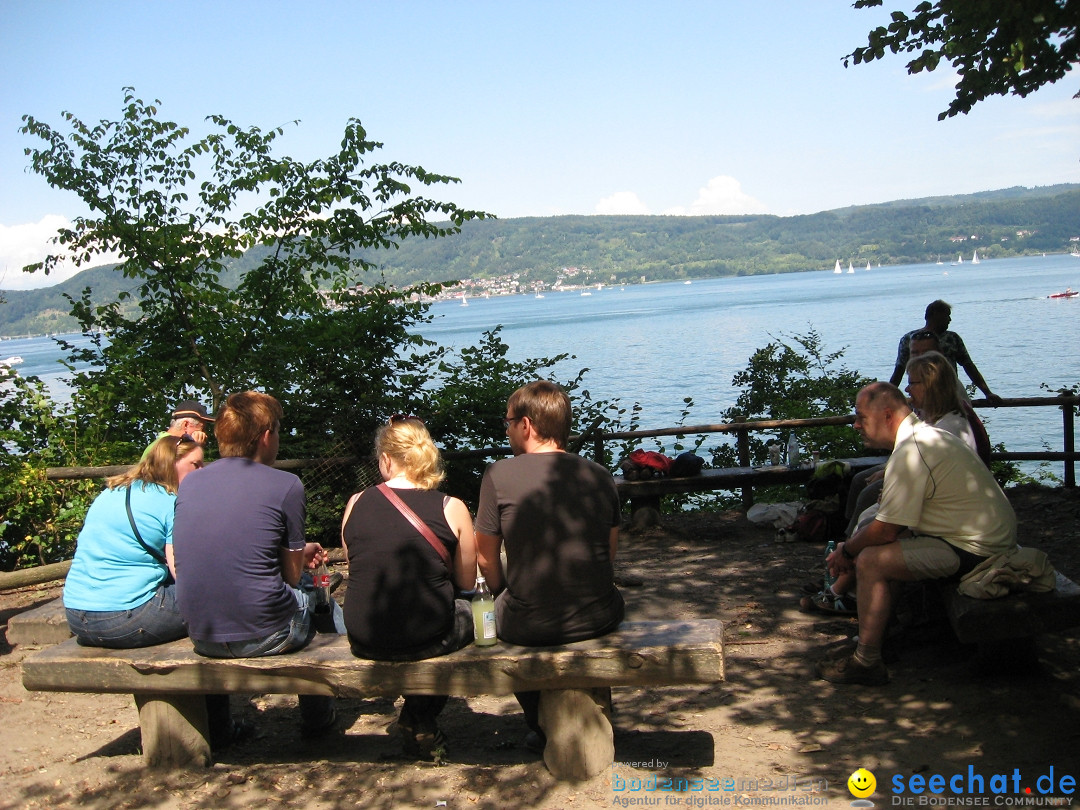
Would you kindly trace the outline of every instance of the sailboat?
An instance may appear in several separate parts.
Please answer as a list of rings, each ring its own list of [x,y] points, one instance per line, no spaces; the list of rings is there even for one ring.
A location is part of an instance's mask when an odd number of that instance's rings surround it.
[[[466,295],[462,292],[461,299],[461,306],[468,306],[468,303],[466,299]]]
[[[866,271],[870,271],[871,270],[871,266],[869,261],[867,261],[866,267]]]
[[[841,274],[842,270],[841,265],[839,259],[837,259],[833,273],[836,274]]]
[[[848,274],[852,274],[855,272],[853,268],[853,266],[851,260],[849,260],[849,266],[847,272]]]
[[[973,255],[972,264],[979,264],[980,262],[979,258],[977,254],[977,250],[975,250],[974,252],[973,250]]]

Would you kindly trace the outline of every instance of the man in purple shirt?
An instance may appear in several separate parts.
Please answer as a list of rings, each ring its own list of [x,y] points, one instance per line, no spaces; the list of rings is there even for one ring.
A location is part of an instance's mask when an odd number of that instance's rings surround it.
[[[177,495],[174,535],[178,603],[197,653],[208,657],[239,658],[281,654],[304,648],[314,636],[312,591],[299,588],[302,573],[326,558],[321,545],[304,541],[305,497],[303,485],[297,476],[271,467],[277,456],[282,409],[276,398],[259,392],[249,391],[231,395],[217,418],[216,432],[221,458],[199,471],[204,477],[187,476]],[[300,702],[304,733],[314,734],[330,729],[336,716],[332,697],[301,695]],[[335,625],[343,627],[340,608],[333,602]]]

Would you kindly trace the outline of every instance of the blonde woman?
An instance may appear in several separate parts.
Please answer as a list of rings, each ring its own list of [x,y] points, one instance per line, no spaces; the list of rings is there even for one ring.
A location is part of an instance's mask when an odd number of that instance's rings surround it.
[[[153,443],[145,457],[125,473],[107,479],[107,488],[92,502],[77,541],[77,549],[65,583],[63,596],[68,626],[80,645],[116,648],[135,648],[162,643],[187,636],[187,629],[176,606],[172,541],[174,507],[179,483],[190,472],[203,466],[203,448],[188,434],[180,437],[166,436]]]
[[[471,605],[456,594],[475,588],[476,554],[471,515],[465,504],[436,490],[445,477],[440,455],[422,421],[416,417],[396,415],[376,433],[375,449],[384,484],[353,495],[346,508],[342,526],[342,538],[349,561],[349,581],[344,604],[344,619],[352,651],[359,657],[376,660],[419,660],[447,654],[470,643],[473,637]],[[407,754],[428,759],[446,743],[435,722],[447,699],[445,695],[406,695],[397,723]],[[394,503],[397,498],[427,529],[428,536]]]

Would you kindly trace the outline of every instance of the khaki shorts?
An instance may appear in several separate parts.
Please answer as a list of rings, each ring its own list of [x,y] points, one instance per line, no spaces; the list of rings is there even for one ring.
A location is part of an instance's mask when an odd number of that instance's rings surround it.
[[[919,580],[947,578],[956,573],[961,564],[961,559],[954,547],[947,542],[937,537],[919,535],[900,540],[904,563],[915,580]]]

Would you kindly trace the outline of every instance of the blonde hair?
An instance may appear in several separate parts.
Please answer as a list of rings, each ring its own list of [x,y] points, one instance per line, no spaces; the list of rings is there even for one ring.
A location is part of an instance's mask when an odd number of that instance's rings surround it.
[[[278,428],[283,415],[283,408],[274,397],[261,392],[247,391],[229,395],[214,428],[221,457],[254,457],[261,436],[268,430],[272,432]]]
[[[191,440],[185,441],[174,436],[168,435],[155,441],[142,459],[125,472],[106,479],[106,484],[109,489],[129,486],[136,481],[160,485],[172,494],[176,494],[179,483],[176,468],[176,462],[202,446]]]
[[[921,418],[928,423],[935,423],[948,413],[961,410],[956,373],[948,359],[942,353],[930,351],[911,359],[906,366],[909,379],[913,373],[920,378],[923,385],[923,394],[921,408]]]
[[[390,457],[406,476],[408,480],[420,489],[429,490],[437,488],[445,478],[441,455],[422,421],[415,418],[398,418],[379,428],[376,434],[375,447],[377,457],[385,454]]]

